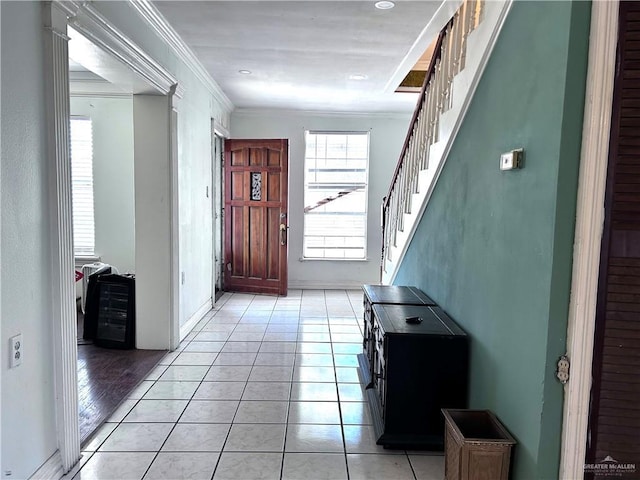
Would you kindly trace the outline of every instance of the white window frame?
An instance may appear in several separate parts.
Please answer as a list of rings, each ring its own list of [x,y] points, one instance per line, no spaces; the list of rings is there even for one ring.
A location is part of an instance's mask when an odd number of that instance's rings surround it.
[[[71,115],[70,120],[70,150],[72,185],[74,257],[79,258],[90,258],[95,257],[95,218],[94,195],[93,166],[93,125],[90,116]],[[80,125],[89,130],[88,138],[78,139],[77,134]],[[76,134],[74,139],[74,130]]]
[[[367,225],[368,209],[369,177],[370,143],[370,131],[338,131],[316,130],[305,130],[304,172],[303,201],[304,205],[303,222],[303,231],[302,260],[321,260],[344,261],[363,261],[367,260],[367,253],[368,231]],[[326,255],[331,249],[342,250],[346,250],[350,247],[329,247],[322,249],[317,249],[322,251],[322,256],[311,256],[308,249],[307,242],[308,237],[307,232],[307,223],[310,213],[307,209],[317,209],[319,205],[307,205],[307,196],[309,181],[309,159],[307,156],[307,147],[310,135],[334,135],[347,136],[351,135],[366,136],[366,150],[363,212],[353,212],[362,218],[363,226],[362,245],[362,255],[355,257]],[[354,185],[362,182],[352,182]],[[336,197],[330,201],[337,200]],[[328,234],[325,239],[330,237]]]

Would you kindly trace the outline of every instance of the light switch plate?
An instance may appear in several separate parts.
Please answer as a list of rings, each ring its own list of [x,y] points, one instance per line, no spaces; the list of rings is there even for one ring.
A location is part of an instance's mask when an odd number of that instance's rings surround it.
[[[504,171],[509,170],[517,169],[522,167],[522,163],[523,149],[517,149],[509,152],[503,153],[500,158],[500,170]]]

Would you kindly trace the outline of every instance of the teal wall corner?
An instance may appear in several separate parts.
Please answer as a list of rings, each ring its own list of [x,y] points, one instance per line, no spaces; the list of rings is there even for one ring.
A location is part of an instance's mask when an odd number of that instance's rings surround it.
[[[562,415],[562,387],[555,379],[555,362],[565,347],[571,273],[578,167],[579,163],[588,44],[590,2],[542,2],[516,1],[513,5],[429,203],[409,247],[394,284],[416,285],[432,297],[468,332],[471,342],[469,407],[492,409],[518,441],[514,457],[514,479],[552,478],[557,477]],[[505,172],[499,170],[499,154],[517,148],[525,148],[524,169]]]

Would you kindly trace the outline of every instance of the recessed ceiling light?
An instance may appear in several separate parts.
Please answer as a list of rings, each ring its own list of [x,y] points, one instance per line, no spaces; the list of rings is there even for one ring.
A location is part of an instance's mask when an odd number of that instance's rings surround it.
[[[242,69],[237,72],[243,75],[250,75],[252,72],[250,70]]]
[[[375,6],[377,9],[386,10],[394,8],[395,4],[394,2],[386,0],[382,0],[375,3]]]
[[[350,81],[351,80],[364,80],[368,78],[367,75],[361,74],[353,74],[349,76]]]

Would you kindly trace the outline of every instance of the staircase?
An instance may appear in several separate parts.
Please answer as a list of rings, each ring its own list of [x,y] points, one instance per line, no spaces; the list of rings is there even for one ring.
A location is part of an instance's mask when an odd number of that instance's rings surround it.
[[[440,33],[429,68],[387,196],[383,199],[382,212],[383,244],[382,249],[381,282],[385,284],[392,283],[435,186],[482,74],[511,5],[512,1],[465,0],[454,16]]]

